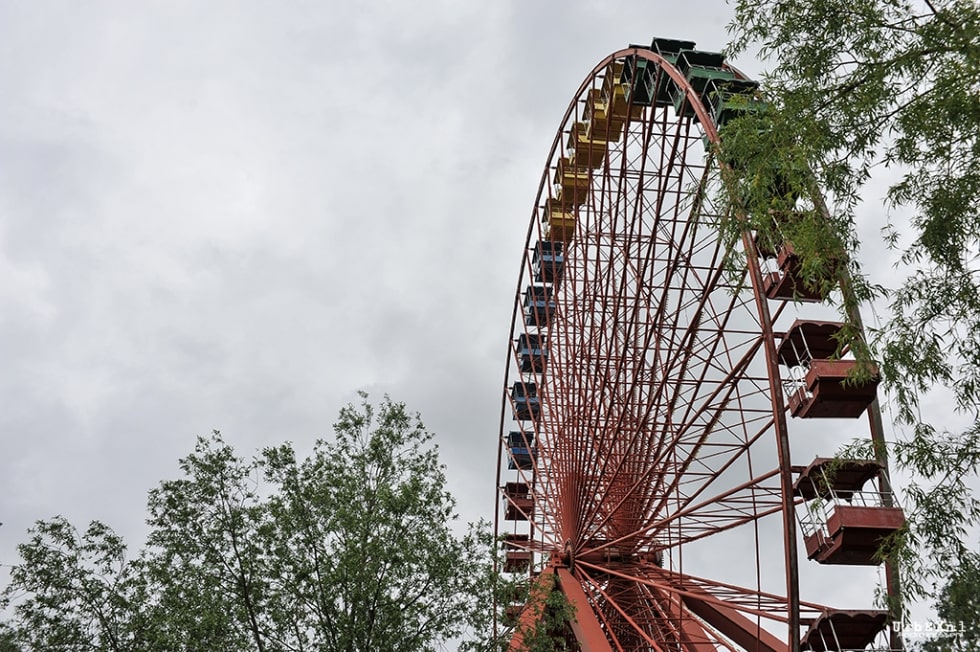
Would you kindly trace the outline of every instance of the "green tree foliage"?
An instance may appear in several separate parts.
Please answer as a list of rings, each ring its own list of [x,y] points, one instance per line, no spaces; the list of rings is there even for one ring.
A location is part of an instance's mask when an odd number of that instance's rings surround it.
[[[440,642],[459,637],[470,624],[482,622],[489,588],[489,538],[484,525],[461,537],[452,530],[458,523],[435,446],[419,418],[387,398],[377,406],[365,402],[342,409],[332,441],[318,441],[311,455],[301,460],[290,443],[267,449],[253,459],[240,458],[218,433],[199,439],[194,452],[180,461],[181,478],[164,482],[148,496],[148,542],[136,560],[127,563],[123,541],[106,526],[96,522],[81,534],[61,517],[38,523],[29,541],[18,548],[22,558],[2,596],[14,616],[0,631],[3,649],[71,651],[94,650],[324,651],[429,650]]]
[[[6,625],[0,623],[0,652],[20,652],[21,648],[16,644],[14,632],[9,629]]]
[[[134,581],[125,557],[125,547],[121,539],[102,523],[94,522],[82,533],[61,517],[37,524],[31,532],[31,540],[19,548],[24,562],[12,568],[9,585],[4,593],[0,606],[6,608],[13,603],[14,623],[4,629],[1,640],[5,649],[56,650],[67,651],[104,650],[114,651],[131,649],[139,621],[130,604]],[[24,600],[11,600],[22,593],[30,597]]]
[[[530,626],[526,625],[515,627],[515,636],[519,636],[523,650],[527,652],[563,652],[577,649],[571,627],[575,617],[575,609],[560,589],[557,574],[545,572],[540,576],[540,581],[531,586],[526,609],[531,610]]]
[[[866,284],[855,262],[843,253],[857,250],[853,217],[866,183],[885,168],[894,182],[887,193],[891,211],[903,220],[910,215],[911,228],[883,219],[887,242],[901,254],[900,285],[888,289],[890,317],[871,339],[877,360],[900,432],[889,453],[897,465],[918,479],[907,491],[911,508],[906,551],[923,551],[922,555],[906,555],[905,587],[912,596],[925,594],[967,555],[963,535],[980,520],[980,506],[968,484],[980,465],[980,113],[980,5],[971,0],[736,0],[730,55],[758,47],[771,66],[763,81],[769,111],[757,112],[724,128],[721,155],[729,161],[752,228],[771,234],[775,225],[794,230],[791,239],[804,261],[806,282],[828,288],[845,278],[842,308],[852,325],[856,324],[855,304],[879,290]],[[922,398],[938,387],[951,392],[966,427],[953,429],[922,412]],[[786,221],[772,218],[795,212],[803,218]]]
[[[980,649],[980,555],[971,552],[962,562],[940,591],[938,603],[938,615],[941,619],[936,628],[948,630],[921,645],[922,652],[973,652]]]
[[[236,456],[232,448],[216,431],[208,438],[199,438],[194,452],[179,462],[183,478],[163,482],[148,495],[148,523],[151,529],[140,565],[154,615],[154,643],[162,649],[254,650],[261,652],[276,648],[269,645],[268,614],[277,608],[264,575],[266,555],[258,530],[266,509],[259,495],[261,458],[247,461]]]

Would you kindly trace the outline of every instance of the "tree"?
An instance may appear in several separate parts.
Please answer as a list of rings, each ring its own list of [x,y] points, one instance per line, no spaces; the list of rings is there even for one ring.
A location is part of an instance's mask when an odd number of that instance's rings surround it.
[[[980,648],[980,582],[980,554],[970,553],[962,562],[945,584],[939,594],[937,612],[940,619],[939,629],[949,630],[922,644],[922,652],[971,652]]]
[[[184,477],[163,482],[148,494],[148,520],[151,530],[140,563],[143,578],[147,584],[155,630],[154,643],[161,649],[253,650],[260,652],[269,650],[266,615],[274,606],[263,571],[266,555],[258,531],[265,509],[260,495],[258,461],[240,459],[217,431],[207,438],[199,438],[194,452],[178,462]]]
[[[457,538],[452,531],[454,501],[445,488],[445,479],[434,448],[423,446],[432,439],[418,419],[407,414],[403,406],[385,400],[377,411],[365,402],[361,410],[345,407],[335,428],[336,439],[332,444],[319,443],[312,457],[300,463],[289,445],[265,451],[262,464],[267,478],[279,489],[269,502],[269,526],[264,531],[270,552],[272,591],[286,596],[286,604],[301,603],[309,606],[302,623],[289,614],[278,625],[281,631],[308,632],[335,650],[427,650],[435,642],[457,636],[479,588],[473,584],[479,576],[481,555],[474,537]]]
[[[885,167],[895,176],[887,195],[890,206],[899,216],[910,215],[910,231],[890,221],[884,226],[888,245],[899,251],[905,279],[889,290],[890,318],[872,337],[872,349],[858,350],[864,358],[876,357],[900,430],[888,453],[898,466],[918,478],[906,491],[911,503],[903,582],[910,598],[925,594],[967,555],[963,534],[980,520],[980,505],[969,487],[980,461],[980,150],[980,4],[964,0],[735,0],[731,56],[757,45],[772,67],[763,79],[768,110],[733,122],[722,135],[723,155],[741,166],[735,172],[751,229],[772,230],[772,215],[794,210],[804,218],[793,224],[793,243],[805,265],[806,280],[811,286],[832,287],[843,275],[851,291],[843,292],[841,311],[852,326],[856,325],[855,304],[885,291],[867,284],[856,261],[845,254],[858,248],[853,219],[865,184]],[[968,426],[955,430],[921,412],[922,397],[947,387]]]
[[[13,606],[13,618],[0,632],[5,649],[86,650],[253,650],[257,652],[320,651],[429,650],[442,641],[460,636],[470,622],[480,622],[490,584],[490,550],[485,524],[459,536],[453,529],[459,524],[432,438],[417,416],[386,398],[376,407],[364,400],[361,406],[342,409],[332,441],[317,441],[311,456],[300,460],[290,443],[268,448],[252,459],[239,458],[218,432],[199,439],[194,452],[180,461],[181,478],[163,482],[148,495],[148,542],[136,560],[127,563],[121,538],[97,522],[81,535],[61,517],[38,523],[31,540],[18,548],[22,558],[3,593],[5,604]]]
[[[560,652],[578,649],[571,624],[575,618],[575,608],[562,591],[556,572],[546,570],[529,584],[523,594],[523,600],[526,604],[520,622],[515,623],[509,643],[517,645],[522,652]]]
[[[102,523],[93,521],[83,533],[62,518],[57,517],[37,524],[30,532],[32,540],[18,547],[24,562],[12,568],[9,585],[0,599],[0,608],[13,607],[15,627],[3,627],[1,640],[4,649],[17,649],[73,651],[94,650],[120,651],[131,649],[139,621],[130,600],[134,583],[125,558],[125,547],[121,539]],[[14,599],[21,591],[30,597],[22,601]]]

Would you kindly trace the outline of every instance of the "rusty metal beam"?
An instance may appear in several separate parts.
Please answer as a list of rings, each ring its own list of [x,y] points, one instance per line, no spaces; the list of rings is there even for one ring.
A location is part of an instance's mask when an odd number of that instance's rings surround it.
[[[718,631],[749,652],[787,652],[789,647],[769,632],[747,618],[733,608],[723,605],[715,601],[701,600],[693,596],[690,591],[682,597],[684,606]]]
[[[678,596],[667,593],[661,592],[672,620],[683,634],[683,642],[686,652],[717,652],[718,648],[699,621],[695,619],[690,610],[685,610],[681,600]]]
[[[575,615],[571,624],[572,630],[583,652],[612,652],[612,648],[601,625],[598,620],[589,601],[578,580],[566,568],[558,568],[556,572],[558,576],[560,589],[574,609]]]
[[[522,652],[527,649],[524,640],[526,634],[535,631],[537,621],[544,616],[547,600],[555,586],[554,575],[545,570],[535,580],[530,587],[528,599],[521,613],[510,640],[508,648],[509,652]]]

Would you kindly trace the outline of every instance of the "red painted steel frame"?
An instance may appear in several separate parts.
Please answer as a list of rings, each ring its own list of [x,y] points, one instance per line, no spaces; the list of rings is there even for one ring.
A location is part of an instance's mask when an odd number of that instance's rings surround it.
[[[802,610],[812,618],[827,608],[799,600],[794,489],[786,417],[773,325],[788,305],[765,297],[762,269],[749,233],[743,235],[745,270],[737,275],[730,264],[736,245],[721,238],[717,225],[729,207],[718,192],[721,173],[702,141],[717,142],[717,131],[693,88],[671,63],[649,50],[629,48],[610,55],[586,78],[568,109],[552,147],[531,218],[515,299],[505,385],[534,383],[542,406],[540,416],[512,423],[513,401],[505,390],[500,422],[501,437],[516,429],[533,434],[538,455],[529,469],[506,470],[507,451],[498,458],[498,483],[526,482],[535,504],[532,514],[521,509],[522,520],[503,520],[503,502],[499,494],[495,531],[529,535],[524,548],[558,575],[560,590],[577,611],[573,631],[581,650],[629,650],[798,652]],[[678,117],[672,108],[639,110],[622,105],[624,132],[610,141],[598,167],[593,144],[588,145],[589,193],[582,197],[577,176],[574,200],[560,199],[551,183],[556,169],[575,170],[575,154],[565,143],[590,132],[581,123],[612,67],[630,56],[642,59],[681,90],[692,115]],[[548,211],[563,204],[575,215],[575,232],[565,245],[564,272],[549,292],[555,303],[553,315],[539,326],[525,324],[522,300],[526,287],[545,284],[534,276],[530,252],[548,235]],[[749,588],[697,579],[685,571],[685,547],[698,541],[724,542],[744,531],[754,540],[755,586]],[[778,515],[783,595],[765,589],[761,580],[760,521]],[[516,342],[523,331],[547,336],[548,360],[543,370],[521,371]],[[548,595],[532,597],[516,630],[532,625],[535,603]],[[511,649],[521,649],[520,633],[511,639]],[[615,113],[614,100],[604,110]]]

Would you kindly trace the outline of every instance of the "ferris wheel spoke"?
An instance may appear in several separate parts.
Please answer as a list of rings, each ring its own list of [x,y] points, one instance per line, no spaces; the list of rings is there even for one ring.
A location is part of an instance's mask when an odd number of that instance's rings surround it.
[[[647,565],[640,573],[669,587],[671,591],[681,594],[687,593],[698,596],[702,599],[729,606],[745,614],[763,617],[767,620],[777,622],[787,622],[786,609],[788,600],[785,596],[761,590],[757,588],[749,588],[663,568]],[[808,601],[800,601],[801,614],[809,619],[829,610],[827,606]]]
[[[664,450],[664,454],[658,461],[661,466],[667,466],[669,454],[676,458],[677,451],[682,451],[681,459],[673,459],[676,469],[671,475],[673,482],[662,482],[661,504],[670,498],[684,474],[697,459],[698,452],[709,442],[709,438],[713,434],[739,386],[735,383],[727,382],[716,386],[711,394],[697,402],[698,407],[695,412],[684,421],[685,425],[679,427],[671,433]],[[729,377],[736,378],[753,359],[761,342],[748,350],[730,372]],[[747,450],[746,440],[731,442],[727,448],[736,456]],[[713,442],[717,448],[723,445],[719,442]]]
[[[744,618],[754,617],[777,623],[787,623],[787,598],[757,589],[719,582],[646,564],[620,569],[609,566],[602,566],[586,561],[577,561],[577,566],[583,567],[577,572],[589,572],[591,577],[603,576],[633,581],[667,592],[684,600],[697,600],[737,612]],[[814,615],[826,608],[814,603],[801,603],[807,615]]]
[[[734,652],[741,651],[787,652],[788,646],[760,625],[761,619],[785,624],[785,617],[778,616],[778,610],[786,608],[786,600],[731,586],[715,586],[708,583],[684,582],[675,576],[653,572],[646,576],[599,567],[583,562],[576,571],[593,590],[595,604],[603,611],[611,611],[627,623],[635,634],[656,649],[682,650],[694,652],[715,652],[720,647]],[[635,595],[642,593],[647,598],[639,608]],[[621,588],[618,594],[609,587]],[[763,602],[769,609],[759,608]]]
[[[632,498],[637,488],[649,484],[651,476],[658,474],[665,477],[663,460],[649,464],[640,472],[636,472],[636,457],[632,456],[633,450],[640,438],[630,441],[629,447],[624,451],[625,455],[620,457],[618,466],[608,470],[612,472],[614,479],[618,478],[625,467],[632,463],[633,475],[636,479],[633,487],[623,499]],[[692,449],[689,461],[696,461],[703,462],[705,459],[698,460],[696,456],[701,447],[710,443],[706,440],[711,433],[711,427],[705,427],[702,433],[702,438]],[[673,449],[682,444],[684,432],[680,432],[676,440],[668,442]],[[744,452],[746,442],[741,440],[735,444],[735,453]],[[715,408],[716,413],[722,411],[731,398],[725,396],[721,406]],[[714,414],[709,420],[709,424],[718,421],[718,414]],[[715,451],[710,454],[711,457],[717,458],[721,456],[721,452]],[[676,477],[683,477],[683,472],[687,470],[686,465]],[[736,455],[725,464],[732,464]],[[719,444],[711,443],[716,448],[720,448]],[[711,405],[710,400],[705,405]],[[671,485],[668,489],[675,489]],[[759,418],[765,418],[764,414]],[[732,449],[731,444],[728,449]]]
[[[727,491],[659,518],[655,526],[649,532],[667,547],[674,547],[713,535],[781,512],[782,508],[781,486],[778,481],[779,469],[774,470]],[[677,534],[669,537],[657,536],[661,532],[676,528]]]
[[[656,407],[655,396],[654,394],[648,394],[648,399],[647,404],[643,411],[644,418],[648,417],[649,413]],[[633,382],[628,384],[632,391],[636,389],[636,380],[634,377]],[[617,474],[623,470],[621,466],[613,470],[613,474]]]
[[[654,650],[669,652],[669,641],[663,639],[655,640],[649,630],[650,614],[645,610],[636,609],[631,600],[623,600],[625,590],[631,587],[632,579],[618,584],[605,581],[599,581],[597,577],[591,576],[583,569],[578,569],[577,574],[590,589],[593,595],[592,602],[596,610],[603,615],[603,621],[607,632],[614,641],[617,649],[623,649],[623,643],[628,644],[632,643],[632,639],[639,639]]]
[[[652,507],[644,512],[644,519],[635,531],[621,532],[619,538],[609,541],[604,545],[612,546],[630,538],[670,548],[757,520],[766,516],[780,512],[782,508],[781,487],[774,479],[778,474],[777,469],[744,484],[693,504],[694,499],[709,485],[716,474],[686,472],[686,475],[703,475],[703,481],[692,495],[678,495],[673,512],[666,514],[657,513]],[[610,513],[614,513],[630,495],[611,508]],[[671,527],[677,527],[678,535],[670,535]],[[666,509],[664,502],[657,503],[661,509]],[[596,529],[602,529],[604,521],[598,523]]]

